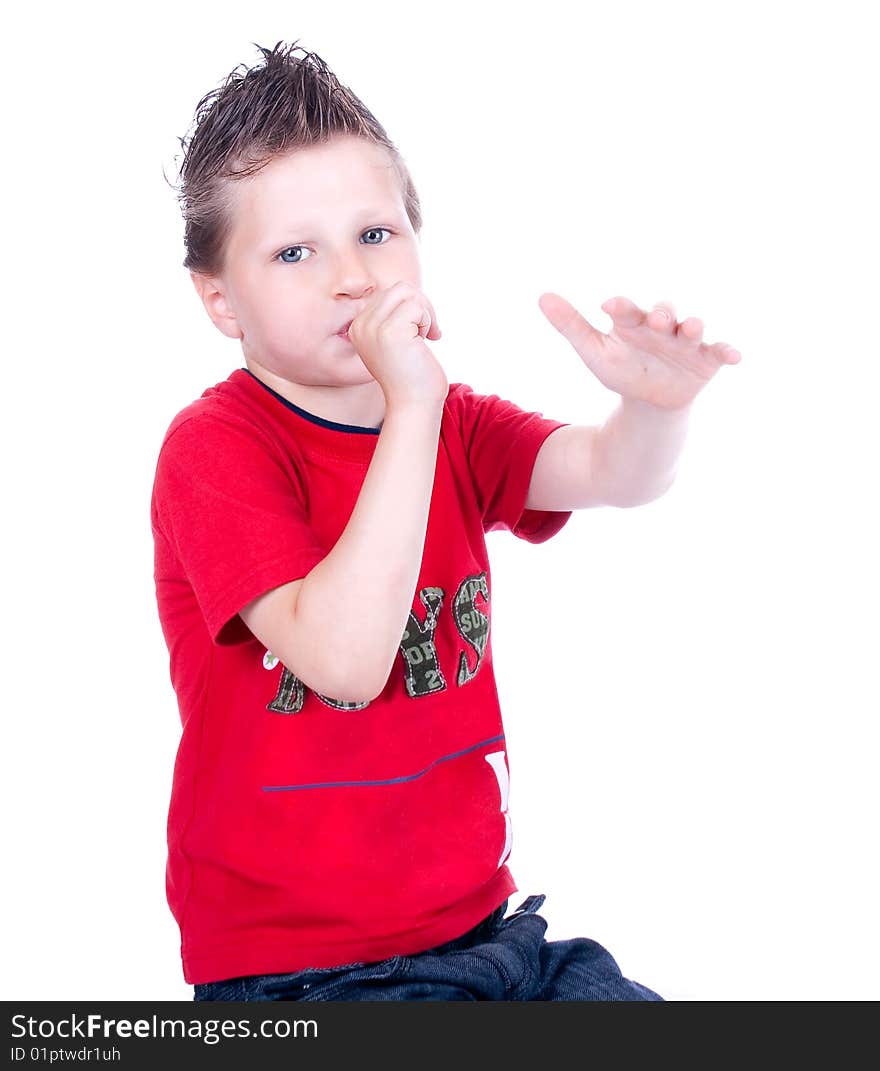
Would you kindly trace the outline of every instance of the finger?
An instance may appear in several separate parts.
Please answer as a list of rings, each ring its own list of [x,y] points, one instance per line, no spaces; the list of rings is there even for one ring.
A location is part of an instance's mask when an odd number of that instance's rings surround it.
[[[396,309],[405,301],[409,300],[419,293],[413,285],[399,280],[382,291],[378,291],[370,298],[368,303],[361,311],[360,315],[377,327],[389,318]]]
[[[418,319],[416,323],[418,333],[422,338],[435,339],[440,337],[439,328],[435,328],[435,315],[430,302],[423,295],[419,295],[413,299],[416,308],[413,315],[418,315]]]
[[[586,320],[567,300],[553,293],[545,293],[539,299],[539,306],[544,314],[554,327],[569,341],[579,354],[583,355],[603,345],[607,336],[590,325]]]
[[[690,317],[681,322],[678,328],[678,335],[684,337],[691,342],[698,342],[702,339],[704,327],[702,321],[694,317]]]
[[[653,329],[667,334],[671,334],[675,331],[676,321],[674,308],[669,302],[660,302],[654,305],[647,318],[648,325]]]
[[[418,335],[425,338],[428,334],[432,324],[432,319],[427,300],[419,295],[406,297],[393,309],[379,329],[385,327],[390,328],[395,321],[399,322],[402,320],[414,326]]]
[[[612,319],[616,326],[632,328],[640,326],[646,319],[645,312],[628,299],[620,296],[616,296],[607,300],[601,307]]]
[[[420,317],[417,324],[417,328],[419,336],[426,338],[430,333],[433,321],[430,312],[427,307],[423,307]]]
[[[739,363],[741,359],[741,354],[733,347],[726,343],[720,342],[707,347],[706,351],[722,364],[729,364],[733,365]]]

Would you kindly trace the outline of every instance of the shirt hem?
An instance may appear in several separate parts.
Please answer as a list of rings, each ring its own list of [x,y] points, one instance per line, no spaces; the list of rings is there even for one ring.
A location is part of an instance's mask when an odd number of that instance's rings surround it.
[[[462,936],[500,906],[518,888],[506,866],[464,908],[448,912],[428,925],[389,938],[328,944],[307,944],[288,930],[262,931],[258,942],[252,934],[243,936],[236,945],[205,953],[182,951],[184,981],[190,985],[207,984],[247,976],[288,973],[309,968],[329,968],[356,963],[373,963],[395,956],[414,955]]]

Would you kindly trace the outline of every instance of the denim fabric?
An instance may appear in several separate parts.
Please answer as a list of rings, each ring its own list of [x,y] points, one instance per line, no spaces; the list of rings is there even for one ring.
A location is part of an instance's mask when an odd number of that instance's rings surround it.
[[[509,917],[505,917],[507,901],[464,936],[422,953],[331,968],[308,969],[286,974],[247,976],[194,986],[194,1001],[390,1001],[413,1000],[437,1001],[458,1000],[537,1001],[656,1001],[664,999],[650,989],[623,977],[611,954],[593,940],[582,938],[548,942],[544,937],[548,922],[536,913],[546,898],[542,894],[528,897]]]

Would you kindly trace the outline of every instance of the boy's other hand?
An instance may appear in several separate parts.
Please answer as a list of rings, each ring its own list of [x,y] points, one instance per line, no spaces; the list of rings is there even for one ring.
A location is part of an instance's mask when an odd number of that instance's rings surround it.
[[[448,382],[444,371],[424,340],[438,340],[442,335],[430,300],[416,287],[406,282],[396,282],[390,287],[375,292],[349,326],[349,338],[367,369],[380,385],[389,405],[432,402],[442,402],[448,393]]]
[[[708,345],[702,342],[703,323],[693,316],[678,323],[673,306],[662,301],[649,310],[644,310],[628,299],[620,296],[609,299],[601,307],[613,320],[612,330],[606,335],[595,328],[565,299],[553,293],[544,293],[539,300],[539,306],[552,325],[570,342],[585,364],[607,388],[626,398],[639,400],[663,409],[686,408],[722,366],[738,364],[742,355],[732,346],[721,341]]]

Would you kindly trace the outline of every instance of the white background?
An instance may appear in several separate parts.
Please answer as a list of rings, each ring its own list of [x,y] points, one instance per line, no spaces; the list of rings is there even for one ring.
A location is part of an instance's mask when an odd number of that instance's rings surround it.
[[[178,410],[242,363],[240,347],[212,327],[183,268],[182,224],[170,181],[198,99],[264,45],[297,39],[323,56],[381,120],[408,162],[422,198],[425,283],[445,333],[435,348],[451,378],[571,423],[601,423],[617,404],[537,309],[542,291],[562,292],[602,331],[611,327],[600,303],[620,293],[647,308],[660,299],[704,320],[706,341],[727,340],[744,355],[697,398],[676,484],[661,501],[632,510],[585,510],[542,546],[493,534],[493,649],[508,735],[514,846],[511,864],[522,893],[547,893],[548,937],[592,936],[611,950],[626,973],[673,999],[878,999],[877,726],[878,489],[877,46],[865,3],[604,3],[476,4],[221,2],[130,7],[53,4],[6,18],[4,90],[4,631],[5,999],[192,999],[180,970],[178,930],[164,899],[165,823],[179,723],[154,601],[148,506],[155,459],[164,429]]]

